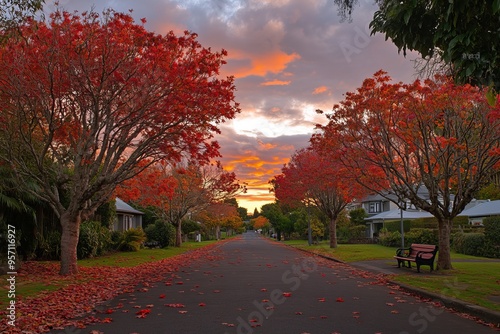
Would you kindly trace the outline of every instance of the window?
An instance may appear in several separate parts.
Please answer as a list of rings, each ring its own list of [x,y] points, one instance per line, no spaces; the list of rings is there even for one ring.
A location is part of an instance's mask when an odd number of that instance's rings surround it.
[[[381,203],[379,202],[370,202],[369,205],[368,212],[371,213],[377,213],[381,212]]]
[[[124,215],[123,220],[123,228],[125,231],[128,230],[133,227],[133,216],[129,215]]]

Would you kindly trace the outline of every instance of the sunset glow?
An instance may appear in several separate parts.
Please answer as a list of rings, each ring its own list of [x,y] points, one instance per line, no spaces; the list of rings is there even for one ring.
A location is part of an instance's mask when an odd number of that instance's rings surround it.
[[[359,87],[364,79],[381,69],[386,70],[394,79],[408,82],[413,79],[414,69],[411,60],[415,58],[411,52],[406,58],[398,54],[397,49],[380,35],[371,36],[367,27],[377,7],[363,0],[355,10],[351,21],[341,21],[338,15],[338,8],[333,1],[273,0],[229,1],[207,0],[151,0],[145,5],[132,0],[96,2],[93,9],[98,12],[110,7],[117,11],[128,12],[131,8],[133,17],[138,21],[142,18],[146,18],[145,28],[163,35],[171,30],[180,35],[185,30],[197,33],[201,45],[216,50],[227,50],[226,64],[221,68],[221,76],[235,76],[236,98],[242,110],[236,118],[221,125],[221,134],[214,137],[220,144],[221,162],[226,170],[235,172],[240,182],[247,185],[248,193],[238,197],[239,204],[252,212],[266,203],[274,202],[274,196],[269,191],[269,180],[281,172],[282,167],[296,150],[306,147],[316,124],[326,122],[326,118],[316,113],[316,109],[331,110],[332,106],[344,98],[343,94]],[[84,1],[68,0],[60,2],[68,10],[89,11],[91,4]],[[53,8],[53,1],[46,4],[47,11]]]

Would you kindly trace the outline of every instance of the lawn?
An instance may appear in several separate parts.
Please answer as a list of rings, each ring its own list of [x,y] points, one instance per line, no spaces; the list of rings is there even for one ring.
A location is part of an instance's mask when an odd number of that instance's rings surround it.
[[[435,271],[433,275],[395,275],[391,280],[407,285],[416,287],[442,295],[462,300],[496,311],[500,311],[500,261],[460,254],[452,252],[451,256],[454,269],[445,271]],[[352,262],[383,259],[391,260],[395,253],[397,248],[387,247],[375,244],[341,244],[335,249],[329,248],[329,244],[325,242],[317,245],[308,246],[307,241],[299,240],[291,240],[284,243],[291,246],[329,256],[343,261],[347,263]],[[481,262],[474,262],[474,260],[481,260]],[[471,262],[459,262],[467,260]]]

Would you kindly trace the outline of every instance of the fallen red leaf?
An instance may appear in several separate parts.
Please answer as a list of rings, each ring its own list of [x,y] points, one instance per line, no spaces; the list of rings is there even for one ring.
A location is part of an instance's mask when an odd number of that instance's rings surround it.
[[[283,292],[282,296],[283,295],[285,297],[291,297],[292,293],[291,295],[291,292]]]
[[[336,300],[336,302],[344,302],[344,299],[342,297],[338,297]]]

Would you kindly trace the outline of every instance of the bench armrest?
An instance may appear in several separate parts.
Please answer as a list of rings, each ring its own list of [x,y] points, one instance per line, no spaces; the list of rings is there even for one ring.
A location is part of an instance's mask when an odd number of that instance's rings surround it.
[[[434,258],[436,254],[436,251],[420,251],[416,254],[415,258],[419,258],[428,260]]]
[[[411,248],[398,248],[396,252],[396,256],[408,256]]]

